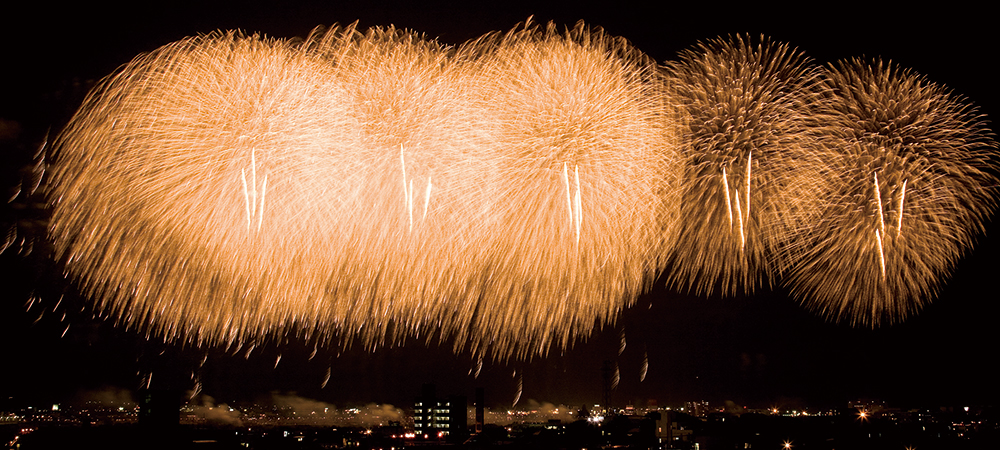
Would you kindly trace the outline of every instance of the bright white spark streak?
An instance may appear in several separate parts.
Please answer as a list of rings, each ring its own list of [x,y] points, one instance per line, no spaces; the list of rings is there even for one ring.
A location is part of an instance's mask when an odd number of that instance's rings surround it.
[[[750,199],[751,177],[751,166],[752,150],[748,155],[747,167],[746,184],[746,221],[749,222],[750,214]]]
[[[579,242],[581,233],[582,221],[582,207],[581,192],[578,165],[575,168],[576,193],[575,200],[576,211],[575,209],[576,221],[576,226],[577,242]]]
[[[722,168],[722,182],[724,190],[730,225],[732,227],[733,223],[733,219],[731,202],[727,179],[726,170],[724,166]]]
[[[409,197],[410,192],[407,186],[407,179],[405,167],[404,147],[400,144],[400,159],[401,163],[402,183],[404,194],[404,201],[406,208],[412,210],[411,206],[411,201]],[[411,222],[412,224],[412,217]]]
[[[878,205],[878,213],[880,224],[880,231],[884,236],[885,226],[883,212],[881,195],[880,194],[879,184],[877,176],[877,172],[873,172],[874,176],[874,187],[877,205]]]
[[[904,180],[900,196],[899,205],[899,209],[897,225],[897,237],[900,235],[901,231],[902,222],[904,205],[905,195],[907,180]]]
[[[252,187],[251,194],[251,201],[252,205],[251,216],[252,218],[256,213],[257,203],[256,192],[256,171],[255,152],[255,148],[251,148],[251,187]]]
[[[564,168],[563,175],[566,191],[568,211],[569,222],[572,227],[574,220],[574,212],[572,196],[568,174],[568,165],[564,161]]]
[[[413,228],[413,181],[411,178],[409,181],[409,186],[407,194],[408,203],[409,223],[409,231],[412,232]]]
[[[886,275],[885,268],[885,262],[883,246],[881,235],[877,229],[875,232],[878,248],[879,249],[880,261],[881,272],[884,280]]]
[[[261,189],[259,212],[258,215],[256,174],[256,166],[255,149],[251,149],[251,181],[248,183],[245,169],[241,169],[241,178],[244,194],[247,217],[247,231],[249,232],[253,224],[253,219],[257,217],[257,231],[259,232],[262,224],[265,194],[266,194],[267,176],[264,176],[263,185]]]
[[[736,196],[736,209],[738,220],[739,230],[741,241],[741,250],[745,249],[745,242],[744,223],[742,211],[739,196]]]
[[[261,193],[260,208],[260,212],[257,218],[258,219],[257,228],[257,232],[260,231],[264,214],[264,204],[266,196],[267,178],[267,174],[264,177]]]
[[[428,175],[427,187],[426,187],[424,207],[422,220],[426,220],[427,213],[429,204],[429,200],[431,195],[432,185],[431,177]]]
[[[246,178],[245,169],[241,169],[243,190],[245,199],[246,212],[247,216],[247,228],[248,233],[252,222],[251,210],[250,212],[250,201],[247,182]]]

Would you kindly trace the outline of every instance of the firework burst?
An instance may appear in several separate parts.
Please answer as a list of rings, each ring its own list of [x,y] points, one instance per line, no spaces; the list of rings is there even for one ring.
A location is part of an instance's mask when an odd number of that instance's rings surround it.
[[[823,162],[816,157],[816,145],[808,130],[806,120],[820,97],[819,72],[801,52],[783,44],[737,36],[728,40],[713,40],[681,54],[679,60],[668,65],[673,96],[685,113],[684,162],[685,170],[680,235],[668,276],[669,284],[701,294],[747,292],[773,276],[773,258],[790,239],[797,223],[808,220],[820,203],[815,186],[823,183]]]
[[[170,338],[239,346],[264,335],[295,333],[319,340],[359,341],[370,347],[395,344],[411,336],[455,341],[456,348],[502,357],[545,353],[553,346],[565,347],[603,323],[645,289],[657,273],[662,252],[672,145],[655,65],[619,40],[581,26],[563,33],[530,26],[453,50],[410,32],[377,28],[361,33],[352,26],[316,32],[300,44],[229,33],[186,39],[136,59],[93,91],[60,138],[54,172],[52,233],[59,257],[101,308],[127,325]]]
[[[598,325],[613,320],[619,310],[647,288],[659,270],[675,215],[671,209],[680,176],[676,145],[660,75],[654,63],[620,39],[581,25],[560,33],[553,25],[540,30],[530,24],[502,36],[487,36],[470,46],[476,57],[474,65],[485,86],[484,113],[490,118],[496,168],[502,183],[495,201],[497,227],[492,229],[495,240],[488,255],[488,269],[474,326],[495,342],[527,342],[539,350],[550,347],[553,339],[563,348]]]
[[[995,144],[982,118],[962,98],[912,72],[880,61],[869,63],[856,59],[830,66],[823,83],[827,86],[811,129],[828,149],[824,153],[835,182],[824,189],[823,214],[798,233],[799,241],[790,250],[797,255],[787,282],[808,307],[831,319],[869,326],[902,320],[932,300],[957,259],[970,248],[995,203],[993,188],[997,184]]]
[[[551,348],[566,348],[614,319],[665,270],[669,285],[703,294],[748,292],[781,276],[807,306],[832,319],[861,324],[900,320],[931,299],[957,258],[968,249],[994,206],[995,146],[982,120],[962,100],[906,70],[852,61],[823,71],[790,46],[742,37],[707,42],[662,69],[626,42],[581,24],[565,30],[530,23],[453,48],[393,26],[360,31],[353,26],[319,29],[300,42],[223,32],[185,39],[137,58],[98,85],[56,141],[49,193],[53,206],[50,228],[57,257],[104,314],[153,336],[252,349],[262,337],[294,334],[321,344],[385,346],[416,338],[499,359],[547,354]]]
[[[357,145],[356,124],[345,109],[347,93],[328,64],[278,41],[229,33],[182,40],[138,58],[93,90],[59,140],[51,197],[55,203],[51,224],[57,255],[101,308],[129,325],[141,326],[151,333],[220,342],[237,341],[263,333],[286,330],[292,321],[330,315],[310,279],[334,266],[320,242],[335,233],[320,232],[335,213],[316,200],[332,193],[327,185],[313,183],[319,169]],[[295,210],[281,207],[294,202]]]

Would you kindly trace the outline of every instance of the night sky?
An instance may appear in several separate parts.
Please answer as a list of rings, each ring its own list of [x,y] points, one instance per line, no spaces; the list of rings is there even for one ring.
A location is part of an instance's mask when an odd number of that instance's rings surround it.
[[[370,352],[359,349],[344,352],[320,348],[311,360],[312,345],[299,342],[263,343],[248,356],[214,348],[194,348],[147,340],[140,334],[90,317],[87,300],[74,296],[72,286],[59,284],[59,269],[45,257],[44,212],[19,201],[2,206],[3,230],[15,224],[19,234],[38,236],[30,255],[16,246],[0,255],[0,407],[78,399],[82,391],[135,390],[151,371],[157,385],[183,390],[193,387],[192,371],[206,394],[226,401],[254,399],[269,392],[291,393],[340,405],[374,402],[408,406],[424,382],[436,382],[439,392],[472,395],[474,386],[486,386],[488,404],[509,406],[523,376],[522,405],[530,399],[558,404],[600,403],[602,397],[601,366],[606,360],[618,365],[622,381],[611,397],[614,405],[643,404],[654,398],[660,405],[698,399],[754,406],[843,406],[853,397],[878,398],[900,406],[995,404],[1000,401],[995,364],[999,339],[996,322],[998,225],[991,223],[971,254],[963,258],[935,303],[904,323],[871,330],[831,324],[802,309],[780,288],[732,298],[701,297],[670,292],[660,283],[610,326],[569,350],[529,361],[485,362],[478,380],[469,374],[476,362],[468,355],[453,355],[448,345],[429,347],[420,343]],[[798,47],[821,64],[851,57],[881,57],[913,70],[971,100],[987,118],[999,115],[994,60],[998,43],[990,13],[964,9],[907,10],[828,2],[826,11],[765,10],[703,2],[675,9],[631,6],[616,1],[600,7],[560,6],[523,6],[506,1],[502,7],[407,2],[369,1],[367,6],[343,6],[333,2],[315,2],[294,6],[244,2],[205,8],[183,3],[102,7],[83,2],[67,7],[41,2],[25,3],[26,12],[1,14],[0,118],[6,124],[0,142],[4,195],[14,195],[29,169],[31,154],[50,129],[54,135],[79,105],[88,85],[138,54],[187,36],[222,29],[240,29],[282,38],[304,36],[315,26],[360,21],[360,27],[395,24],[455,45],[490,31],[505,31],[534,14],[535,20],[571,26],[581,19],[624,38],[659,62],[674,59],[677,52],[704,40],[734,33],[761,34]],[[648,378],[638,381],[644,351],[649,355]],[[329,368],[332,377],[324,389],[319,388]],[[29,310],[25,307],[32,295],[41,299]],[[618,355],[622,333],[628,346]]]

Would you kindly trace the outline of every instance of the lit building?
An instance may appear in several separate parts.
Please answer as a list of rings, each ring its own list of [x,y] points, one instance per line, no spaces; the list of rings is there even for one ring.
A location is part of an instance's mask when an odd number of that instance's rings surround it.
[[[422,391],[422,395],[414,401],[414,429],[417,439],[443,439],[451,441],[459,441],[464,440],[468,433],[467,426],[467,404],[465,396],[449,396],[445,398],[437,398],[434,384],[424,384]]]

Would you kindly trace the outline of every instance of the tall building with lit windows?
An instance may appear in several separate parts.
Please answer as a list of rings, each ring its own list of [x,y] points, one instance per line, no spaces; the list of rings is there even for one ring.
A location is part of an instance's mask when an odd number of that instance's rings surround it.
[[[437,398],[434,384],[424,384],[421,396],[417,397],[414,403],[414,430],[417,439],[423,439],[446,440],[455,442],[464,440],[468,436],[467,423],[467,402],[464,396],[451,395],[446,398]]]

